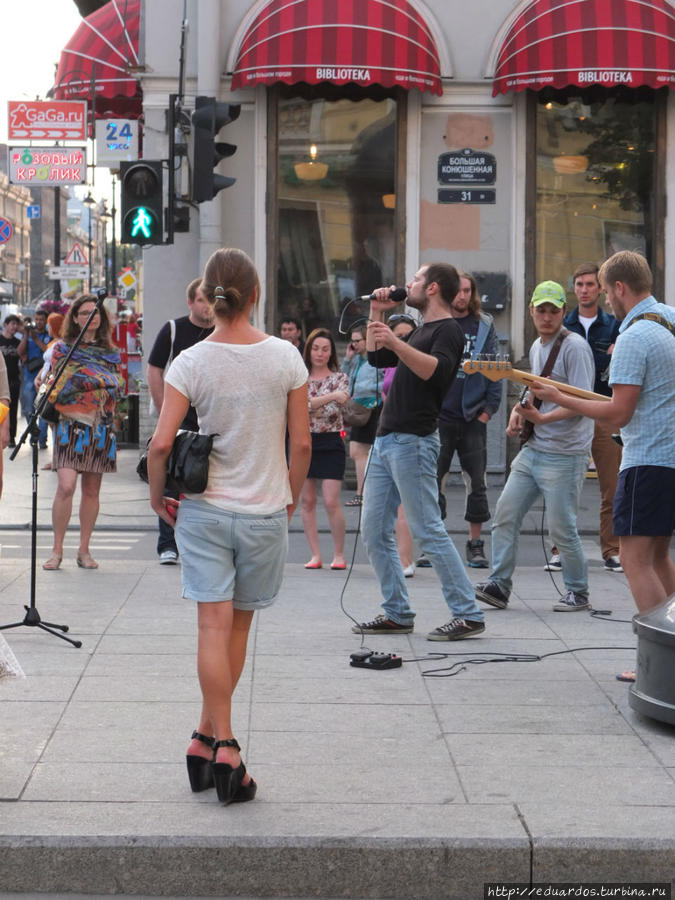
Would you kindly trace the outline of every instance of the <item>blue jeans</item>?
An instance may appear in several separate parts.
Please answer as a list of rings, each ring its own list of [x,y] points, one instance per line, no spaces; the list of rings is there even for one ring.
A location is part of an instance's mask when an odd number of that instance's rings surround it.
[[[487,496],[486,475],[487,460],[486,441],[487,425],[476,419],[468,422],[456,419],[451,421],[439,421],[439,430],[441,442],[437,471],[438,497],[442,518],[445,519],[447,502],[443,489],[443,481],[450,468],[455,451],[457,451],[464,481],[467,489],[465,520],[471,523],[483,523],[491,519]]]
[[[507,594],[511,591],[513,571],[515,567],[520,526],[525,515],[539,496],[543,494],[550,536],[561,557],[563,581],[567,590],[571,590],[578,594],[588,595],[588,567],[577,530],[577,515],[580,492],[589,462],[589,453],[573,455],[538,452],[525,445],[513,462],[510,474],[496,507],[492,531],[493,572],[490,578]]]
[[[463,563],[440,518],[436,474],[440,443],[438,431],[423,437],[412,434],[392,433],[377,437],[371,451],[365,481],[362,526],[364,542],[368,556],[379,582],[384,601],[382,605],[386,617],[399,624],[410,624],[414,619],[415,613],[410,606],[408,591],[397,549],[394,530],[398,507],[402,503],[412,537],[429,558],[440,581],[445,600],[454,617],[483,622],[484,616],[476,602],[473,587],[465,571]]]

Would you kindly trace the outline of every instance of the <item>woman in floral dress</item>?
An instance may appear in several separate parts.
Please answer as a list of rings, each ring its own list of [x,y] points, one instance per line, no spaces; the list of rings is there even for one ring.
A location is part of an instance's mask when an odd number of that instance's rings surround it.
[[[330,330],[318,327],[308,336],[303,354],[309,373],[309,409],[312,450],[309,472],[301,493],[301,506],[303,526],[312,555],[304,567],[308,569],[321,569],[322,564],[316,516],[317,482],[321,480],[321,493],[329,521],[334,547],[331,569],[346,569],[344,553],[345,521],[340,501],[340,490],[345,467],[345,448],[342,436],[343,425],[342,408],[349,398],[348,376],[339,371],[336,348]]]

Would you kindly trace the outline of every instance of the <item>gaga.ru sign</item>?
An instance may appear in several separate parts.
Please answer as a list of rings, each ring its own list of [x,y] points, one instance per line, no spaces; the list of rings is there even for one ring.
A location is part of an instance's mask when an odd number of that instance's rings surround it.
[[[10,140],[86,140],[87,104],[83,101],[8,101],[8,136]]]
[[[27,147],[9,147],[9,183],[25,186],[66,186],[83,184],[86,180],[86,153],[84,148],[62,147],[45,148]]]

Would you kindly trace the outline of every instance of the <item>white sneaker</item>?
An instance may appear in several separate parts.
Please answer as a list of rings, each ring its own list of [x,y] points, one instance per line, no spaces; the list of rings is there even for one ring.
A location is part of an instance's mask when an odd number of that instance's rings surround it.
[[[604,569],[611,572],[618,573],[623,573],[623,569],[620,562],[619,558],[616,556],[609,556],[604,562]]]
[[[562,570],[560,555],[554,552],[551,556],[547,564],[543,567],[545,571],[557,572]]]
[[[161,553],[159,557],[159,561],[160,565],[176,565],[178,560],[178,555],[175,550],[167,549]]]
[[[414,577],[415,571],[415,565],[416,564],[412,563],[408,566],[403,568],[403,573],[405,578],[410,578]]]

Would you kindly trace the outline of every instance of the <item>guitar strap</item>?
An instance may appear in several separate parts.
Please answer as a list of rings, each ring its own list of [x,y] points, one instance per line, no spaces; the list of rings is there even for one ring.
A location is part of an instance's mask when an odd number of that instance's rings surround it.
[[[627,326],[626,330],[632,326],[636,322],[640,320],[647,320],[655,322],[665,327],[675,336],[675,326],[669,321],[659,314],[646,312],[635,316]]]
[[[546,361],[539,375],[542,378],[546,378],[551,374],[561,348],[563,340],[567,337],[570,332],[566,329],[562,328],[552,346]],[[520,445],[521,449],[534,433],[534,423],[525,420],[521,430]],[[540,408],[542,402],[540,398],[535,398],[531,403],[536,409]],[[526,387],[521,395],[520,401],[521,403],[530,387]]]

